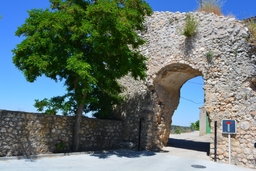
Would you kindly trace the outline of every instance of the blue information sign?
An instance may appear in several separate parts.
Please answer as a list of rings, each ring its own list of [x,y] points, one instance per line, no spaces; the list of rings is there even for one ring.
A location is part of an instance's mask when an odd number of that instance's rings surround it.
[[[227,134],[236,134],[236,120],[222,120],[222,133]]]

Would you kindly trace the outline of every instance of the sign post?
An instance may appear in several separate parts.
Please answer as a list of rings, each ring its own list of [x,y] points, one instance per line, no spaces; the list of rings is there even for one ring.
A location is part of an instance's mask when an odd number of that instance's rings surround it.
[[[224,134],[228,134],[229,151],[229,165],[231,162],[231,139],[230,141],[231,134],[236,134],[236,121],[234,120],[222,120],[222,133]]]
[[[229,148],[229,164],[231,164],[231,146],[230,133],[228,134]],[[228,129],[227,127],[228,132],[230,132],[230,128],[231,122],[226,122]]]

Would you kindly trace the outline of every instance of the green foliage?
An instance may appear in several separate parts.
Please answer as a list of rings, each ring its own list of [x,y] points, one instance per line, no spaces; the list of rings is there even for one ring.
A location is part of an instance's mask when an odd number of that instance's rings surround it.
[[[198,26],[199,25],[199,21],[191,14],[186,14],[185,25],[183,29],[181,30],[181,34],[187,37],[192,37],[196,35]]]
[[[213,61],[213,57],[214,55],[212,51],[208,51],[206,54],[206,56],[207,62],[211,64]]]
[[[189,127],[183,126],[171,125],[170,135],[171,134],[177,134],[191,132],[191,128]]]
[[[197,120],[194,124],[193,121],[190,125],[190,128],[193,130],[199,130],[199,120]]]
[[[181,134],[181,132],[182,132],[180,128],[176,127],[178,128],[175,128],[175,134]]]
[[[39,112],[43,112],[47,114],[53,115],[57,114],[58,111],[62,111],[60,112],[65,116],[69,115],[73,115],[76,111],[76,105],[75,100],[70,97],[66,95],[62,96],[59,96],[53,97],[49,99],[43,98],[45,99],[41,100],[36,99],[35,102],[34,106],[36,107]]]
[[[236,49],[235,48],[234,53],[234,54],[236,58],[238,54],[238,50]]]
[[[39,77],[43,75],[56,81],[60,81],[64,80],[67,93],[62,96],[54,97],[50,99],[36,100],[35,106],[41,111],[53,114],[60,110],[65,114],[70,114],[77,110],[80,105],[84,106],[84,111],[94,111],[96,116],[102,118],[107,118],[107,114],[111,112],[112,106],[119,103],[123,99],[118,95],[122,92],[122,88],[116,80],[130,73],[135,78],[145,79],[146,73],[146,57],[139,53],[138,48],[146,42],[135,32],[144,30],[144,16],[152,14],[152,10],[144,0],[100,0],[94,1],[72,0],[50,0],[51,4],[51,8],[46,10],[38,9],[29,10],[29,15],[24,24],[17,29],[16,34],[25,38],[13,51],[13,62],[18,69],[22,71],[28,82],[34,82]]]
[[[61,151],[64,150],[65,146],[65,144],[63,140],[58,140],[56,144],[55,145],[57,151]]]
[[[250,43],[255,43],[256,45],[256,23],[255,19],[248,19],[250,20],[246,20],[245,24],[246,24],[251,34]]]
[[[248,96],[247,92],[244,96],[244,99],[247,100],[248,100]]]
[[[113,106],[116,105],[120,104],[123,100],[123,97],[116,93],[112,93],[112,94],[102,91],[97,87],[96,87],[93,92],[89,93],[91,94],[90,96],[94,98],[94,99],[90,101],[89,106],[88,104],[85,110],[85,113],[91,111],[95,114],[93,114],[96,118],[103,119],[108,119],[113,117],[109,114],[111,114]]]

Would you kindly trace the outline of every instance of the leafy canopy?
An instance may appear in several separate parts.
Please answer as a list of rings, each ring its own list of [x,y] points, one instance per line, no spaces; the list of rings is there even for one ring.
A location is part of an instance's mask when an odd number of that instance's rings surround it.
[[[190,128],[193,130],[199,130],[199,120],[197,120],[194,124],[193,121],[190,125]]]
[[[35,105],[39,111],[43,111],[46,106],[47,108],[46,112],[54,114],[58,110],[62,110],[66,115],[71,111],[75,111],[80,104],[84,104],[86,110],[92,110],[101,113],[105,113],[99,111],[110,111],[112,105],[117,104],[121,98],[118,94],[123,90],[116,80],[129,73],[135,78],[139,78],[143,79],[146,75],[146,58],[140,53],[139,47],[146,42],[135,32],[145,30],[143,23],[146,15],[151,15],[152,11],[148,4],[143,0],[50,0],[51,4],[51,8],[45,10],[39,9],[34,9],[29,11],[29,15],[24,24],[17,29],[16,35],[26,37],[13,51],[13,62],[20,71],[21,69],[28,82],[34,82],[39,77],[43,75],[57,81],[64,81],[67,91],[65,95],[42,100],[37,100]]]

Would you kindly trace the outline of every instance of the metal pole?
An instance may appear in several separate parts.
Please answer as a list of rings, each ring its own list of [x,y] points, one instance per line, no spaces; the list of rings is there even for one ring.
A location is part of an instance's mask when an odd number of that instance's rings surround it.
[[[231,125],[230,121],[227,126],[228,136],[229,152],[229,164],[231,164],[231,148],[230,135],[230,123]]]
[[[231,144],[230,137],[230,133],[228,134],[229,148],[229,164],[231,164]]]
[[[217,148],[217,121],[214,121],[214,161],[216,162]]]
[[[141,147],[141,134],[142,122],[142,118],[140,118],[139,125],[139,136],[138,147],[138,151],[140,151]]]

